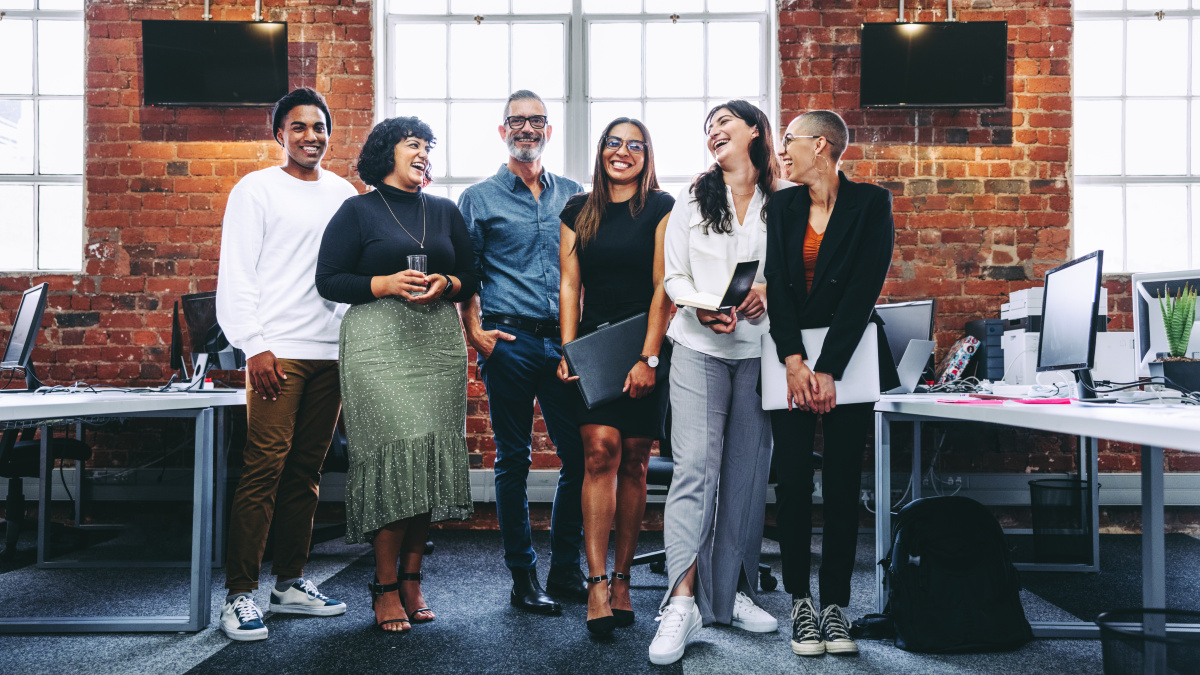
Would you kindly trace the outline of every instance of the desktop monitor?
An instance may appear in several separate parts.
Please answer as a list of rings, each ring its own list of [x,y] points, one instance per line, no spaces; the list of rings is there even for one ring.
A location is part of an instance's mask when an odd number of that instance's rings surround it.
[[[884,329],[895,364],[899,364],[911,340],[932,340],[936,304],[934,299],[907,302],[875,305],[875,310],[884,321]]]
[[[207,368],[213,368],[221,370],[237,370],[245,367],[245,357],[242,351],[231,346],[216,320],[216,291],[198,293],[181,296],[181,307],[187,328],[193,363],[197,370],[202,371]],[[201,361],[203,356],[203,365],[197,365]]]
[[[1131,280],[1134,327],[1133,335],[1136,364],[1135,377],[1150,377],[1149,363],[1156,360],[1158,354],[1169,350],[1158,298],[1176,294],[1186,285],[1200,289],[1200,269],[1174,272],[1133,274]],[[1186,354],[1191,356],[1200,351],[1200,332],[1193,327]]]
[[[42,283],[25,291],[15,317],[9,339],[0,361],[0,369],[20,369],[24,371],[26,380],[26,390],[32,391],[43,385],[36,376],[32,362],[32,352],[41,328],[41,324],[46,304],[48,284]]]
[[[1100,280],[1103,252],[1095,251],[1051,270],[1046,275],[1043,293],[1043,313],[1042,330],[1038,348],[1037,372],[1073,371],[1079,384],[1079,399],[1095,398],[1089,370],[1094,366],[1097,320],[1099,314]]]

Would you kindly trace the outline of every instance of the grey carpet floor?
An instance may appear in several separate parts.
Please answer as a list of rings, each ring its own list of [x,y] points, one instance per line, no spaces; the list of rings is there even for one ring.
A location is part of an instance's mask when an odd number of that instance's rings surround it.
[[[426,561],[424,591],[438,618],[401,637],[375,632],[366,586],[374,570],[369,547],[332,541],[317,545],[307,572],[326,593],[348,602],[349,612],[338,618],[306,618],[268,614],[269,640],[255,643],[229,642],[216,627],[223,592],[223,571],[214,572],[212,626],[196,634],[59,635],[0,635],[0,673],[376,673],[576,673],[597,671],[671,673],[1044,673],[1060,664],[1073,673],[1100,673],[1102,666],[1099,641],[1038,640],[1013,653],[942,656],[910,654],[880,641],[862,641],[860,657],[799,659],[788,648],[789,597],[781,589],[761,595],[764,607],[781,621],[779,633],[755,635],[727,627],[703,628],[682,661],[666,668],[649,665],[645,652],[657,626],[654,619],[667,579],[644,568],[635,568],[632,597],[638,621],[607,639],[595,639],[585,631],[586,609],[582,604],[567,604],[561,617],[524,616],[508,606],[509,577],[501,562],[499,536],[496,532],[446,531],[433,533],[437,549]],[[40,570],[27,565],[0,573],[0,615],[84,615],[96,613],[182,613],[186,607],[185,570]],[[1132,604],[1140,597],[1140,537],[1102,536],[1102,573],[1098,575],[1025,573],[1023,599],[1030,620],[1093,619],[1097,611]],[[1169,596],[1177,608],[1200,608],[1200,585],[1188,571],[1200,567],[1200,540],[1175,534],[1167,538]],[[874,554],[871,536],[861,536],[850,613],[853,618],[873,610]],[[643,533],[639,553],[661,548],[661,533]],[[778,546],[764,541],[763,558],[779,574]],[[548,550],[545,533],[534,533],[538,551]],[[820,563],[821,537],[814,537],[814,567]],[[255,598],[265,609],[268,592],[260,589]],[[263,572],[263,589],[273,578]]]

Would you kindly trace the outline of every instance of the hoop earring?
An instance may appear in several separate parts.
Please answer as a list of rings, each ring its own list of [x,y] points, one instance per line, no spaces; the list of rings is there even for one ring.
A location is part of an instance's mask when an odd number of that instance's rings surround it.
[[[824,171],[820,169],[818,164],[816,160],[821,156],[817,154],[814,154],[814,164],[813,162],[814,167],[820,175],[824,173]]]

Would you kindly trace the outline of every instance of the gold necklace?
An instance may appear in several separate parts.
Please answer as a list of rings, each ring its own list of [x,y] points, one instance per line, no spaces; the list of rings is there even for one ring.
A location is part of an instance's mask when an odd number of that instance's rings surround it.
[[[736,196],[747,196],[752,195],[756,192],[753,190],[749,193],[737,193],[732,191],[732,188],[730,188],[731,193],[735,195]]]
[[[395,215],[380,190],[375,190],[380,194],[381,200],[383,200],[387,209],[394,219],[404,232],[420,245],[420,248],[424,248],[423,242],[426,236],[426,213],[424,199],[422,193],[420,196],[423,224],[422,237],[419,241],[407,230]]]

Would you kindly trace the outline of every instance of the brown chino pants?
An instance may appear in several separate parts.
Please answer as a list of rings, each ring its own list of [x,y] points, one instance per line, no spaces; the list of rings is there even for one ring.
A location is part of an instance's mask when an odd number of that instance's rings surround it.
[[[243,471],[231,507],[226,566],[226,586],[231,593],[248,592],[258,588],[258,579],[268,533],[274,515],[275,527],[273,573],[281,579],[300,577],[308,557],[313,521],[319,494],[320,470],[332,439],[341,403],[337,360],[301,360],[279,359],[288,379],[280,381],[282,392],[277,400],[265,400],[253,393],[247,379],[247,404],[248,424]]]

